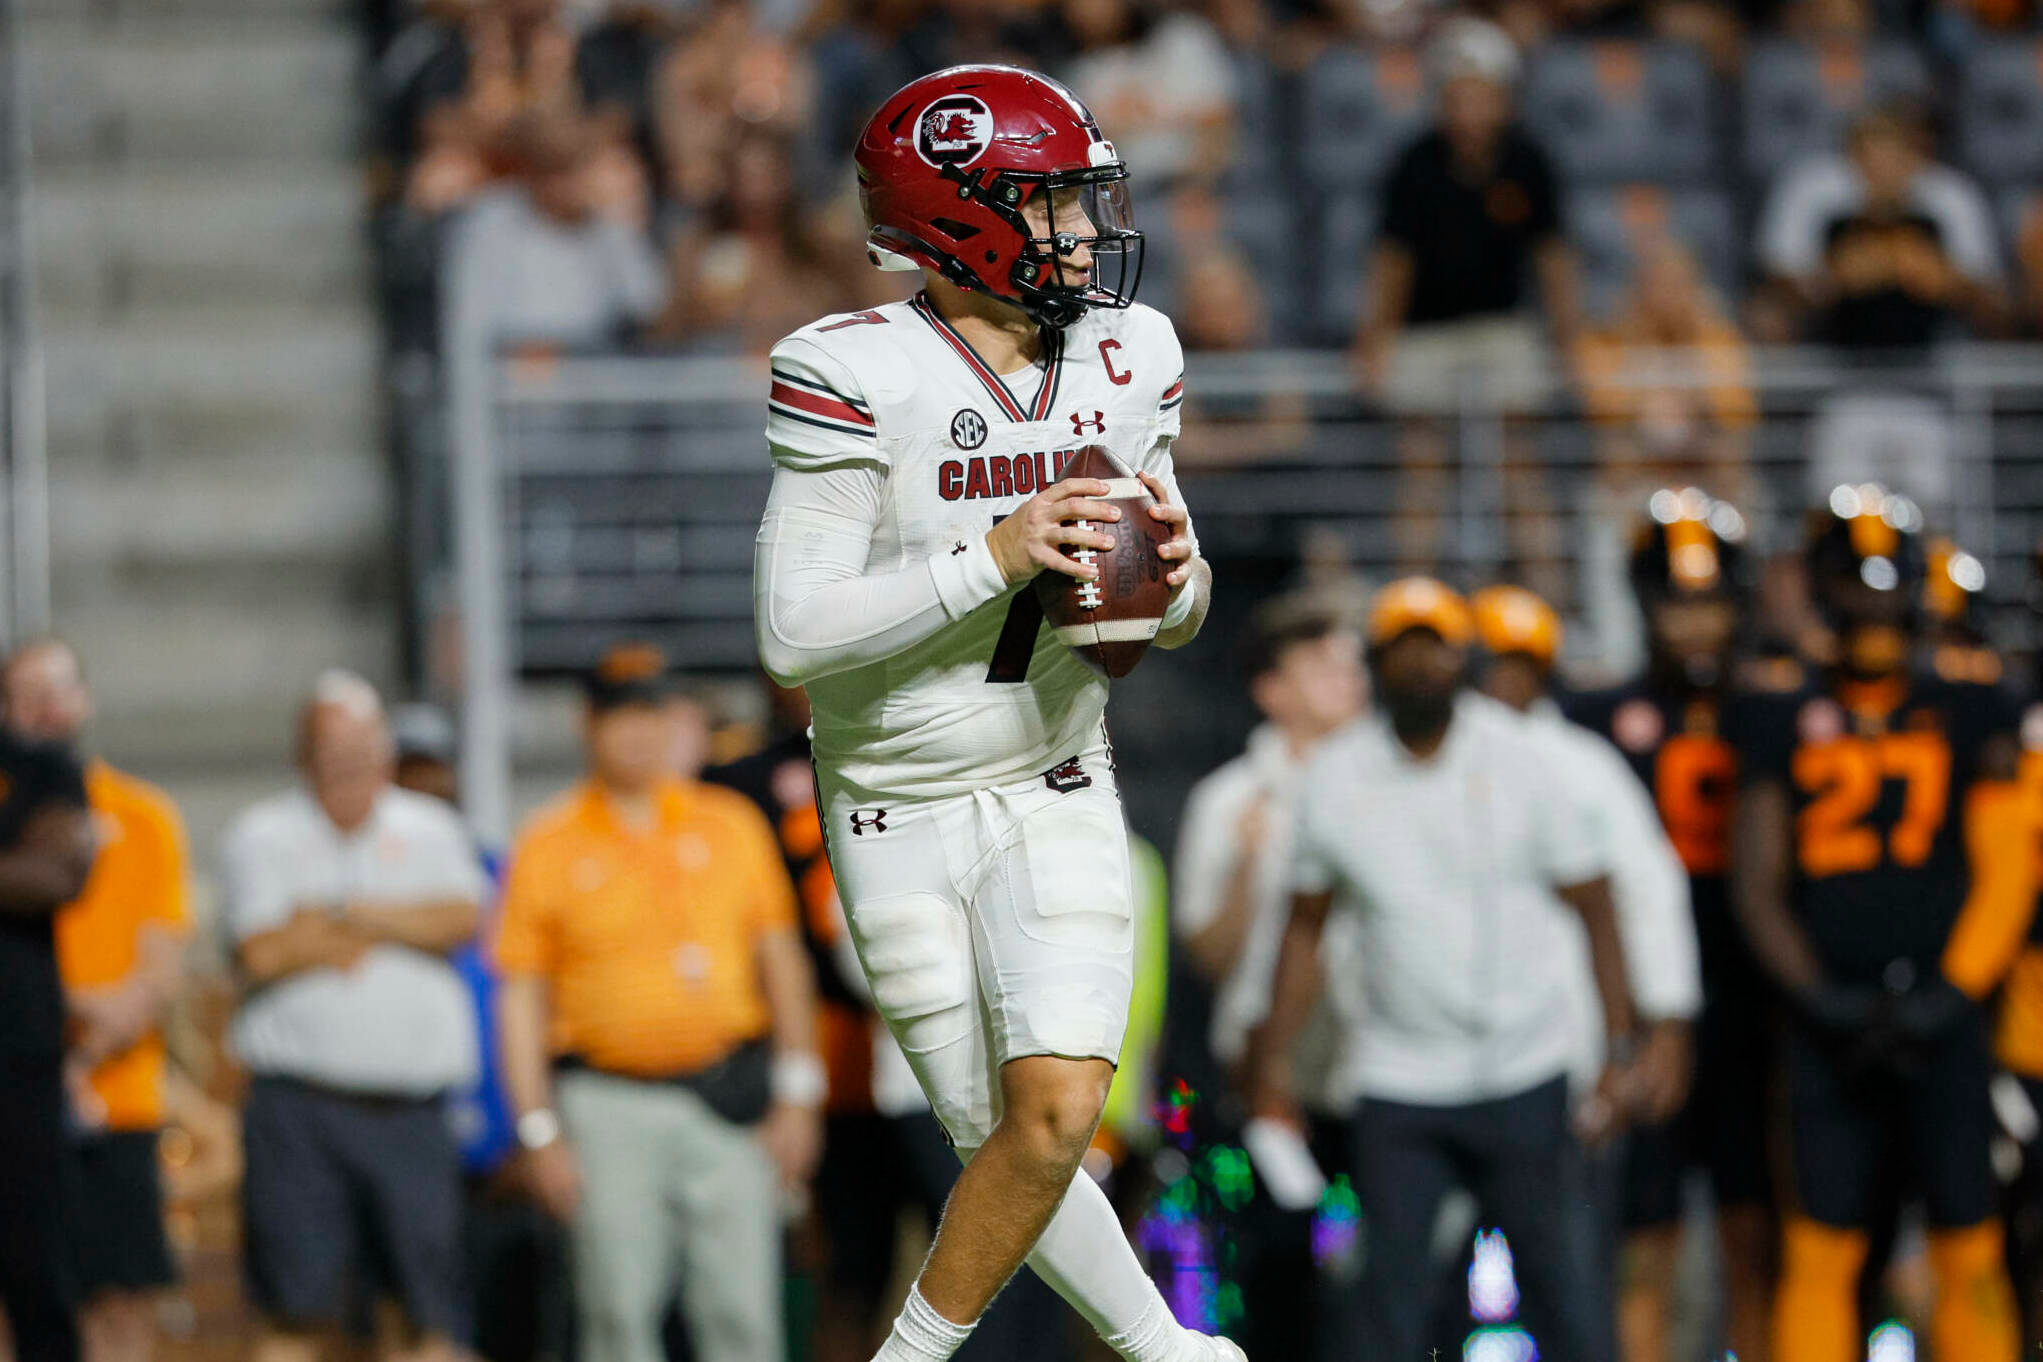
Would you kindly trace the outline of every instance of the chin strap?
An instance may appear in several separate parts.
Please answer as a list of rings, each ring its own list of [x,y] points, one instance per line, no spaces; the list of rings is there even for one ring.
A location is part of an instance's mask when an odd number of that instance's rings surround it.
[[[884,272],[915,272],[923,268],[917,262],[906,256],[869,241],[866,246],[869,260],[876,268]]]

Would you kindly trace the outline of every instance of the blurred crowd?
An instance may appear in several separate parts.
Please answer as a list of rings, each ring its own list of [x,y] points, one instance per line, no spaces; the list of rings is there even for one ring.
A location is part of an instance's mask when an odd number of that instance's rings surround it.
[[[1087,1162],[1185,1323],[1232,1334],[1258,1359],[1465,1356],[1857,1362],[1871,1333],[1914,1327],[1937,1362],[2007,1362],[2043,1341],[2043,874],[2035,688],[1984,629],[1983,570],[1898,492],[1841,484],[1769,555],[1735,507],[1696,489],[1663,488],[1636,510],[1627,572],[1650,644],[1642,671],[1611,689],[1567,684],[1560,614],[1521,584],[1318,580],[1261,601],[1210,684],[1241,686],[1261,718],[1243,752],[1185,792],[1173,864],[1135,836],[1137,971],[1125,1060]],[[582,778],[531,814],[510,847],[481,846],[460,818],[454,726],[431,706],[397,706],[344,670],[317,679],[292,738],[296,780],[235,816],[218,846],[217,895],[195,938],[183,828],[170,798],[91,752],[92,689],[73,649],[44,637],[0,662],[0,1061],[9,1180],[0,1189],[0,1288],[16,1357],[135,1362],[168,1334],[191,1355],[864,1361],[885,1330],[958,1164],[870,1000],[845,931],[817,812],[802,693],[766,686],[764,720],[738,726],[648,644],[613,646],[582,678]],[[1097,1345],[1026,1271],[1001,1297],[960,1356],[1074,1362]],[[189,1314],[202,1225],[224,1222],[246,1313]]]
[[[2043,91],[2028,44],[2036,17],[2018,0],[1516,1],[1451,6],[1435,0],[1192,0],[822,0],[418,0],[386,6],[376,29],[377,182],[400,343],[430,342],[456,293],[474,288],[479,325],[500,345],[755,353],[815,315],[885,301],[897,287],[865,266],[848,147],[883,96],[920,72],[965,61],[1008,61],[1056,74],[1087,100],[1134,170],[1138,224],[1150,237],[1144,297],[1173,313],[1191,349],[1353,345],[1359,382],[1405,405],[1440,386],[1395,381],[1391,340],[1409,338],[1410,366],[1440,370],[1419,331],[1509,316],[1537,325],[1462,346],[1522,391],[1532,338],[1600,420],[1632,403],[1655,439],[1682,425],[1737,430],[1741,341],[1807,341],[1853,352],[1918,347],[1946,337],[2034,335],[2043,323],[2043,224],[2034,195]],[[1705,377],[1619,398],[1600,382],[1625,348],[1694,348]]]

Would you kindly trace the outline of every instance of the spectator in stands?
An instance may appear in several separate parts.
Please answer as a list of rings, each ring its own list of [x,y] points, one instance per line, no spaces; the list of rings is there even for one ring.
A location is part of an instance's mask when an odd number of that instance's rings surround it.
[[[1607,1135],[1632,1074],[1625,1061],[1635,1026],[1622,942],[1598,845],[1555,792],[1545,744],[1519,714],[1463,689],[1474,625],[1465,601],[1435,580],[1409,577],[1383,588],[1372,601],[1365,634],[1379,715],[1325,739],[1307,767],[1294,837],[1294,898],[1277,961],[1270,1014],[1255,1040],[1259,1111],[1297,1121],[1289,1054],[1317,991],[1319,941],[1335,904],[1358,920],[1363,1006],[1355,1148],[1356,1185],[1370,1242],[1360,1290],[1368,1313],[1359,1339],[1365,1359],[1404,1362],[1461,1340],[1426,1336],[1430,1289],[1440,1273],[1430,1249],[1441,1200],[1459,1184],[1474,1193],[1488,1222],[1507,1233],[1542,1352],[1577,1362],[1610,1362],[1615,1352],[1608,1278],[1594,1271],[1592,1228],[1585,1220],[1580,1155],[1570,1121],[1568,1077],[1578,1058],[1579,943],[1570,914],[1586,929],[1602,1026],[1613,1053],[1580,1117],[1583,1130]]]
[[[689,34],[674,45],[654,77],[654,121],[664,175],[663,195],[688,213],[703,212],[728,194],[734,166],[728,153],[747,130],[795,140],[809,131],[816,100],[814,79],[805,50],[785,37],[764,30],[747,0],[706,0]]]
[[[1601,455],[1606,477],[1628,502],[1637,500],[1626,486],[1645,478],[1700,484],[1728,497],[1743,476],[1747,439],[1759,413],[1750,385],[1749,356],[1742,336],[1701,274],[1687,248],[1671,237],[1660,237],[1642,248],[1629,286],[1608,325],[1585,331],[1575,356],[1584,406],[1603,430]]]
[[[2019,272],[2018,304],[2020,328],[2023,335],[2032,337],[2043,333],[2043,199],[2032,199],[2014,231],[2013,251]]]
[[[680,743],[664,659],[648,646],[614,648],[589,676],[585,738],[590,776],[532,819],[513,848],[497,945],[502,1053],[530,1181],[544,1206],[570,1225],[583,1357],[590,1362],[631,1362],[660,1356],[661,1319],[678,1278],[693,1352],[704,1359],[781,1357],[780,1197],[804,1187],[818,1157],[826,1073],[816,1050],[814,980],[796,929],[795,897],[772,828],[742,795],[673,776]]]
[[[359,1275],[373,1262],[392,1288],[412,1336],[410,1357],[452,1359],[467,1342],[469,1323],[460,1279],[461,1171],[444,1099],[475,1074],[477,1038],[465,991],[446,957],[475,934],[484,879],[459,817],[438,800],[392,787],[393,746],[378,693],[358,675],[335,671],[322,675],[302,713],[297,739],[304,788],[263,800],[235,818],[222,844],[223,926],[246,990],[233,1024],[233,1046],[253,1078],[244,1112],[246,1260],[253,1297],[268,1325],[253,1355],[264,1362],[293,1362],[317,1356],[320,1332],[350,1322]]]
[[[630,67],[605,29],[602,42],[584,51],[555,0],[483,0],[464,9],[436,5],[394,41],[379,70],[387,153],[405,176],[405,200],[418,212],[438,215],[469,200],[516,163],[517,126],[528,120],[583,122],[592,138],[583,155],[591,161],[631,160],[645,97],[630,88]]]
[[[0,1297],[16,1356],[70,1362],[80,1355],[76,1287],[70,1264],[73,1207],[66,1193],[66,1007],[52,922],[59,907],[79,896],[94,860],[95,837],[83,774],[68,750],[22,737],[9,726],[0,728],[0,1114]]]
[[[1513,87],[1519,68],[1518,50],[1500,29],[1482,20],[1458,19],[1445,26],[1429,52],[1437,106],[1436,122],[1399,156],[1384,190],[1384,217],[1369,269],[1367,309],[1354,354],[1363,382],[1393,409],[1410,417],[1437,418],[1455,413],[1471,398],[1485,411],[1521,414],[1539,409],[1546,400],[1549,365],[1539,323],[1524,310],[1536,291],[1544,306],[1547,333],[1562,354],[1572,349],[1578,332],[1576,265],[1561,232],[1559,184],[1547,153],[1513,119]],[[1405,477],[1400,558],[1413,564],[1437,557],[1438,510],[1444,501],[1446,448],[1437,428],[1409,423],[1401,440]],[[1514,448],[1509,454],[1514,548],[1527,571],[1551,574],[1558,546],[1539,539],[1545,489],[1528,465],[1529,452]]]
[[[1263,603],[1252,629],[1249,652],[1250,694],[1262,718],[1243,753],[1201,779],[1188,794],[1177,846],[1173,924],[1186,962],[1216,992],[1208,1041],[1214,1058],[1230,1071],[1241,1073],[1250,1032],[1268,1013],[1275,962],[1288,914],[1292,839],[1305,768],[1322,739],[1360,716],[1365,698],[1361,637],[1352,623],[1314,597],[1286,597]],[[1311,1208],[1287,1209],[1272,1200],[1265,1179],[1258,1179],[1258,1195],[1228,1226],[1238,1254],[1234,1272],[1242,1287],[1246,1333],[1236,1336],[1250,1356],[1309,1358],[1317,1353],[1323,1310],[1313,1253]],[[1314,1133],[1336,1145],[1351,1097],[1340,1061],[1343,1035],[1359,1014],[1350,921],[1342,919],[1320,944],[1327,994],[1292,1060]]]
[[[1845,153],[1820,155],[1789,167],[1774,186],[1760,217],[1756,253],[1768,284],[1753,317],[1762,339],[1793,340],[1801,330],[1846,346],[1874,348],[1925,344],[1954,322],[1992,335],[2005,321],[2004,284],[1991,207],[1981,189],[1965,173],[1934,162],[1924,116],[1912,106],[1898,104],[1867,111],[1854,122]]]
[[[1231,166],[1235,81],[1229,53],[1198,5],[1188,4],[1151,9],[1129,0],[1063,0],[1062,17],[1079,51],[1061,70],[1064,81],[1083,95],[1103,127],[1113,129],[1116,146],[1141,172],[1148,193],[1167,192],[1187,180],[1213,181]]]
[[[1255,351],[1270,344],[1268,306],[1260,278],[1245,253],[1213,231],[1193,231],[1180,238],[1181,260],[1174,317],[1186,352],[1242,354]],[[1296,392],[1215,395],[1191,394],[1185,433],[1173,448],[1180,464],[1214,459],[1232,461],[1270,457],[1299,449],[1312,435],[1305,400]],[[1182,211],[1201,196],[1182,194],[1174,207]],[[1196,215],[1180,211],[1180,223]]]
[[[822,242],[796,192],[792,147],[784,138],[744,131],[729,149],[724,191],[697,226],[678,232],[671,250],[673,292],[654,334],[665,338],[728,346],[744,353],[763,354],[781,337],[822,313],[852,308],[854,300],[843,271],[832,269]],[[862,264],[849,252],[844,259]]]
[[[648,211],[644,178],[603,158],[590,159],[591,134],[586,121],[567,116],[523,119],[505,136],[519,170],[519,179],[482,196],[459,218],[449,243],[443,333],[450,344],[584,346],[615,345],[658,312],[667,290],[664,269],[645,231]]]
[[[186,900],[187,860],[182,823],[175,806],[158,788],[94,758],[85,767],[86,794],[99,829],[100,849],[83,894],[60,911],[56,925],[57,953],[66,992],[73,1118],[81,1132],[73,1141],[73,1235],[85,1362],[145,1362],[156,1333],[153,1293],[175,1281],[175,1270],[165,1228],[156,1139],[164,1118],[165,1052],[161,1026],[181,983],[181,954],[191,925]],[[79,658],[67,643],[48,637],[25,645],[10,657],[0,678],[8,724],[24,737],[76,751],[93,706]]]

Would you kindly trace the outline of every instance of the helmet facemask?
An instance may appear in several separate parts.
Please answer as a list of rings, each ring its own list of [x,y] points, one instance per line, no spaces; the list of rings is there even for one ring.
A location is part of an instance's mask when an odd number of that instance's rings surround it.
[[[1023,237],[1023,247],[1009,278],[1025,310],[1047,326],[1069,327],[1091,308],[1126,308],[1133,302],[1139,285],[1144,255],[1144,235],[1134,227],[1125,166],[1117,163],[1041,177],[1012,218]],[[1084,246],[1091,256],[1089,274],[1082,285],[1061,282],[1059,265]],[[1041,201],[1045,230],[1039,233],[1028,209],[1036,199]]]
[[[943,276],[963,289],[988,293],[1016,306],[1043,325],[1059,329],[1072,325],[1093,308],[1123,309],[1133,304],[1140,281],[1144,252],[1144,235],[1134,227],[1126,166],[1117,160],[1095,166],[1043,174],[979,169],[969,173],[948,164],[938,172],[959,185],[958,196],[987,208],[1019,236],[1019,249],[1004,281],[991,279],[953,253],[886,227],[874,230],[874,243],[915,247],[914,253],[941,261]],[[1059,264],[1083,246],[1091,255],[1088,277],[1081,285],[1061,282]]]

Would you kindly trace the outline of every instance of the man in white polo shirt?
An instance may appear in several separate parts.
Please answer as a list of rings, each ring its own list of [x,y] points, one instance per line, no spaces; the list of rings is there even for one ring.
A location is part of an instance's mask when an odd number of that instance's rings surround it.
[[[1290,904],[1292,833],[1305,770],[1318,743],[1357,718],[1367,699],[1358,619],[1325,599],[1302,595],[1272,599],[1258,609],[1245,650],[1250,695],[1264,720],[1250,735],[1246,750],[1193,785],[1181,819],[1174,878],[1173,923],[1185,961],[1214,991],[1209,1043],[1213,1058],[1231,1075],[1243,1061],[1250,1033],[1268,1012],[1272,975]],[[1235,1254],[1233,1272],[1243,1291],[1243,1329],[1234,1336],[1252,1358],[1310,1356],[1322,1323],[1321,1276],[1315,1264],[1312,1205],[1277,1201],[1267,1175],[1257,1177],[1252,1200],[1232,1212],[1226,1226]],[[1300,1039],[1293,1059],[1314,1146],[1341,1145],[1352,1099],[1341,1017],[1359,1013],[1355,974],[1344,948],[1355,924],[1343,918],[1329,925],[1321,954],[1328,995]],[[1222,1134],[1234,1139],[1245,1094],[1229,1090],[1223,1098]]]
[[[1369,1235],[1361,1285],[1366,1322],[1360,1357],[1390,1362],[1461,1352],[1462,1339],[1425,1336],[1439,1270],[1430,1249],[1441,1202],[1457,1186],[1474,1193],[1486,1222],[1506,1232],[1541,1353],[1573,1362],[1612,1362],[1615,1350],[1608,1280],[1598,1278],[1567,1080],[1578,1051],[1579,940],[1586,928],[1611,1059],[1576,1122],[1591,1136],[1603,1135],[1625,1105],[1634,1017],[1613,903],[1596,845],[1554,788],[1544,745],[1520,714],[1463,688],[1473,624],[1466,602],[1432,579],[1410,578],[1387,585],[1372,602],[1366,632],[1378,712],[1324,741],[1307,773],[1296,834],[1293,907],[1279,955],[1271,1014],[1256,1040],[1260,1108],[1275,1115],[1294,1110],[1287,1054],[1317,992],[1317,944],[1336,904],[1359,920],[1363,1008],[1359,1030],[1356,1183]]]
[[[468,1321],[460,1284],[461,1172],[443,1098],[475,1075],[476,1038],[469,996],[445,956],[475,934],[483,883],[476,855],[456,814],[441,801],[393,786],[394,750],[380,700],[366,680],[332,671],[321,678],[301,718],[298,755],[305,785],[246,809],[230,827],[223,846],[224,922],[245,992],[232,1031],[234,1047],[253,1078],[244,1114],[246,1254],[251,1290],[269,1325],[252,1355],[261,1362],[316,1358],[320,1332],[350,1323],[364,1265],[379,1262],[414,1335],[410,1358],[452,1359],[467,1341]]]

